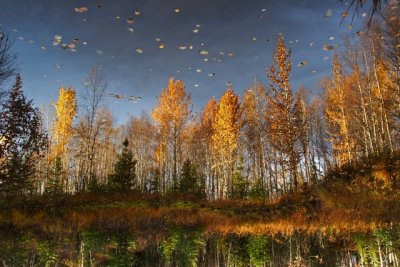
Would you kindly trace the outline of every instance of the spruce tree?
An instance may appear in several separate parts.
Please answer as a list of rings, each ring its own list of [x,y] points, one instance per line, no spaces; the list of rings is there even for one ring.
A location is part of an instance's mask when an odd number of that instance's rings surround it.
[[[190,194],[197,197],[204,197],[204,189],[205,185],[203,179],[200,177],[195,164],[193,164],[188,158],[183,164],[180,176],[179,187],[179,192],[182,193]]]
[[[54,194],[55,195],[62,194],[63,192],[62,184],[61,182],[61,178],[63,174],[62,163],[61,157],[57,156],[55,160],[53,168],[51,168],[50,172],[50,176],[47,182],[45,193],[50,195]]]
[[[136,177],[135,168],[137,161],[133,159],[133,154],[129,147],[129,143],[126,138],[123,143],[123,148],[121,154],[119,155],[114,167],[114,171],[110,178],[111,178],[111,183],[113,188],[118,191],[127,191],[131,190],[134,186]]]
[[[195,191],[197,187],[197,172],[195,167],[188,158],[183,164],[180,177],[179,187],[179,191],[182,193],[187,193]]]
[[[17,74],[15,84],[9,94],[9,96],[2,105],[0,115],[0,191],[7,195],[20,194],[30,189],[31,181],[35,172],[35,164],[36,160],[44,150],[46,146],[46,136],[41,129],[41,120],[39,110],[33,107],[31,100],[27,100],[23,94],[21,78]]]

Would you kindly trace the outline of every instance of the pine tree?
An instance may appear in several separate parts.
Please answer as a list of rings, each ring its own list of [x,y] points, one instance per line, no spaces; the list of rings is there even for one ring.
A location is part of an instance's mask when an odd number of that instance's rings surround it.
[[[196,166],[188,159],[183,163],[183,164],[180,176],[179,187],[179,192],[181,193],[185,193],[197,195],[200,193],[199,177]]]
[[[15,84],[9,95],[9,97],[2,106],[0,118],[0,190],[6,194],[20,194],[29,189],[31,184],[31,180],[35,172],[35,160],[39,157],[46,147],[46,136],[41,129],[41,120],[39,110],[32,106],[32,101],[28,101],[23,94],[21,78],[17,74]]]
[[[49,171],[50,176],[47,182],[46,188],[45,190],[46,194],[60,194],[64,191],[63,190],[61,183],[61,178],[63,173],[61,157],[57,156],[55,160],[53,168],[51,168],[50,173]]]
[[[129,143],[126,138],[123,143],[123,148],[121,153],[118,157],[114,167],[114,171],[110,178],[112,187],[118,191],[128,191],[132,189],[135,185],[136,181],[136,176],[135,167],[137,161],[133,159],[133,154],[129,147]]]

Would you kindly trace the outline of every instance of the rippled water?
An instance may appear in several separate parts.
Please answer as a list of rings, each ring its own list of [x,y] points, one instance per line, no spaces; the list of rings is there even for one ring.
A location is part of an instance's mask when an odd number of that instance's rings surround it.
[[[195,228],[171,227],[163,232],[136,233],[125,228],[101,229],[93,226],[91,230],[79,231],[68,230],[53,234],[31,231],[19,231],[3,228],[0,232],[0,266],[7,266],[399,266],[400,246],[400,229],[395,226],[366,233],[349,233],[338,236],[329,233],[308,235],[303,233],[297,232],[290,236],[280,235],[246,235],[228,234],[223,236],[205,232],[201,229]]]

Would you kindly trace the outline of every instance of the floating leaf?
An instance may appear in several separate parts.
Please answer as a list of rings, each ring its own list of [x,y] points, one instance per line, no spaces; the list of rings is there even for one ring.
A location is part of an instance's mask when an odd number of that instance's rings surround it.
[[[332,10],[330,9],[328,9],[325,13],[323,17],[326,17],[327,18],[332,16]]]
[[[308,64],[308,62],[307,61],[303,61],[299,63],[298,66],[298,67],[302,67]]]
[[[202,55],[207,55],[210,53],[206,50],[199,50],[199,53]]]
[[[88,8],[86,7],[76,7],[75,10],[76,13],[84,13],[88,11]]]

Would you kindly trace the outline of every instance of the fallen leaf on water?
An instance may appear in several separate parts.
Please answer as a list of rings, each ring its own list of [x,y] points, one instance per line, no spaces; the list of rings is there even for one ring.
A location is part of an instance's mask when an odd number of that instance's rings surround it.
[[[76,13],[84,13],[88,11],[88,8],[86,7],[77,7],[74,9]]]
[[[325,13],[323,17],[326,17],[327,18],[332,16],[332,10],[330,9],[328,9]]]
[[[307,61],[303,61],[299,63],[298,66],[298,67],[302,67],[308,64],[308,62]]]

